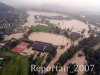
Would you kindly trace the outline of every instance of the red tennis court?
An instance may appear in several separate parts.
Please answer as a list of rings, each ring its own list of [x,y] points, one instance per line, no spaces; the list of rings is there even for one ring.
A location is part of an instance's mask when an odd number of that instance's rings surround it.
[[[11,50],[11,51],[19,53],[26,49],[29,44],[30,43],[22,42],[21,43]]]

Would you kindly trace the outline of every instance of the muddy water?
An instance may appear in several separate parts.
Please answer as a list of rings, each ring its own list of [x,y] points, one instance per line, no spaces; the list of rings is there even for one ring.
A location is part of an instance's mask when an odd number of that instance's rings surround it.
[[[50,66],[54,65],[54,63],[58,60],[62,53],[63,54],[71,45],[71,41],[64,37],[64,36],[52,34],[48,33],[37,32],[33,33],[29,35],[29,39],[35,41],[40,41],[44,42],[51,43],[54,45],[62,45],[62,44],[66,45],[68,43],[70,44],[63,49],[57,49],[57,53],[55,57],[53,58],[48,66]],[[75,20],[65,21],[65,20],[63,21],[59,20],[61,21],[57,20],[50,20],[50,22],[61,28],[63,29],[67,28],[71,28],[74,30],[72,31],[79,32],[83,29],[84,29],[88,30],[88,26],[82,22],[78,21],[79,20]],[[40,15],[53,16],[62,15],[57,13],[42,12],[38,12],[28,11],[27,14],[28,12],[29,16],[27,19],[27,23],[26,23],[22,26],[27,26],[31,27],[32,25],[36,25],[34,21],[34,15]],[[79,64],[84,64],[85,59],[83,58],[85,57],[79,58],[77,57],[77,53],[73,58],[66,63],[66,65],[70,62],[76,63]],[[11,35],[6,37],[5,39],[17,38],[18,39],[22,37],[23,33],[18,33],[16,34],[11,34]],[[66,72],[59,72],[58,75],[67,75]],[[77,75],[82,75],[83,73],[84,72],[79,72],[79,74]],[[60,25],[58,26],[58,22],[60,22]],[[32,49],[30,52],[31,53],[33,53]],[[88,35],[87,32],[84,34]],[[76,41],[75,43],[77,43]]]
[[[38,15],[51,16],[62,16],[66,17],[66,15],[59,14],[59,13],[47,12],[40,12],[36,11],[38,12],[34,11],[28,11],[29,14]]]
[[[83,75],[84,74],[84,70],[82,70],[82,66],[86,63],[87,63],[85,57],[84,56],[80,57],[78,57],[79,52],[80,53],[83,53],[84,54],[82,50],[80,51],[79,51],[75,54],[73,58],[67,62],[66,63],[65,65],[68,66],[69,63],[75,63],[81,68],[79,69],[78,70],[78,75]],[[59,71],[57,75],[68,75],[67,72],[68,71],[60,71],[60,73]]]
[[[17,34],[12,34],[8,36],[5,37],[5,40],[9,40],[13,38],[14,38],[18,39],[23,37],[23,33],[15,33]]]
[[[27,14],[29,15],[27,19],[27,22],[22,26],[26,26],[30,27],[35,24],[34,18],[34,14],[31,13],[31,11],[28,11]]]
[[[53,58],[48,66],[50,67],[54,65],[54,63],[58,60],[62,53],[63,54],[71,45],[71,41],[64,37],[59,35],[49,34],[51,33],[47,33],[37,32],[39,33],[35,32],[37,33],[33,33],[29,35],[29,39],[35,41],[40,41],[44,42],[51,43],[54,45],[60,45],[69,43],[70,44],[63,49],[59,49],[58,47],[57,52],[57,53],[55,57]],[[77,20],[64,21],[66,20],[63,21],[55,20],[50,20],[50,22],[61,28],[63,29],[67,28],[71,28],[74,30],[72,31],[79,32],[83,29],[86,29],[84,30],[88,31],[88,26],[82,22],[81,22]],[[70,62],[73,63],[77,63],[79,65],[84,64],[85,59],[84,55],[82,58],[78,58],[77,55],[79,52],[72,58],[72,59],[68,61],[68,63],[66,63],[66,65]],[[28,13],[35,15],[41,15],[52,16],[56,16],[60,14],[49,13],[45,12],[47,13],[41,12],[37,12],[29,11]],[[58,75],[67,75],[67,73],[65,72],[59,72]],[[85,72],[79,72],[78,75],[81,75]],[[89,33],[85,32],[85,35],[88,36],[88,34]],[[60,22],[60,25],[58,26],[58,22]],[[30,19],[33,19],[31,16]],[[77,44],[76,41],[75,44]]]
[[[43,12],[37,12],[29,11],[26,13],[30,16],[27,18],[27,23],[26,23],[22,26],[27,26],[31,27],[32,25],[41,24],[39,23],[35,23],[34,19],[34,15],[38,15],[51,16],[57,16],[62,14],[55,13]],[[64,16],[63,14],[62,16]]]
[[[89,36],[87,32],[88,28],[88,26],[84,23],[75,19],[73,20],[68,20],[70,21],[65,20],[61,21],[63,20],[50,20],[51,23],[56,24],[54,25],[59,27],[62,28],[62,29],[69,28],[76,32],[80,32],[83,28],[84,29],[86,30],[85,35],[88,36]],[[29,16],[27,19],[27,22],[23,25],[21,26],[26,26],[31,27],[31,26],[39,24],[40,23],[35,23],[34,20],[34,15],[39,15],[52,16],[58,16],[59,15],[66,16],[61,14],[49,12],[39,12],[29,11],[27,12]],[[11,37],[13,36],[14,38],[19,38],[23,35],[20,35],[20,33],[17,33],[18,36],[14,36],[16,34],[12,34]],[[59,26],[58,25],[58,21],[60,24]],[[41,25],[45,25],[46,26],[45,24],[41,24]],[[99,28],[99,30],[100,30],[100,29]],[[36,34],[36,36],[37,36],[37,35]],[[9,38],[9,37],[8,36],[8,38]]]
[[[50,43],[54,45],[62,45],[62,44],[66,45],[69,41],[66,37],[59,35],[49,33],[37,32],[33,32],[35,33],[31,33],[28,38],[33,41],[40,41]]]
[[[57,20],[52,20],[49,22],[56,24],[54,25],[58,25],[58,22],[59,24],[60,22],[59,27],[63,29],[67,28],[74,29],[72,30],[76,32],[77,30],[77,32],[82,30],[83,29],[88,30],[88,26],[84,24],[84,23],[77,20],[68,20],[70,21],[65,20],[61,21]]]
[[[78,20],[74,19],[72,20],[50,20],[50,22],[54,24],[54,25],[59,27],[63,29],[68,28],[72,29],[74,32],[81,32],[82,29],[85,29],[86,30],[85,35],[88,36],[89,36],[87,32],[89,29],[88,28],[88,24],[86,24]],[[28,11],[27,14],[28,12],[29,16],[27,19],[28,22],[24,25],[22,26],[27,26],[31,27],[32,25],[36,25],[38,24],[34,22],[34,15],[38,15],[51,16],[58,16],[59,15],[66,16],[68,15],[57,14],[59,13],[45,12],[40,12]],[[96,27],[92,25],[90,25],[93,27]],[[60,23],[60,25],[57,24]],[[100,30],[100,28],[97,29]]]

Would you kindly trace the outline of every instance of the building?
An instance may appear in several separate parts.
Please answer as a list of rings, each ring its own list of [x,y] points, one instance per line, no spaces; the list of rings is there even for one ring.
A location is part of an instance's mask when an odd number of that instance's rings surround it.
[[[52,44],[43,42],[38,41],[34,41],[36,42],[33,42],[32,48],[33,47],[32,49],[38,51],[44,52],[48,52],[48,50],[54,48],[54,46]]]

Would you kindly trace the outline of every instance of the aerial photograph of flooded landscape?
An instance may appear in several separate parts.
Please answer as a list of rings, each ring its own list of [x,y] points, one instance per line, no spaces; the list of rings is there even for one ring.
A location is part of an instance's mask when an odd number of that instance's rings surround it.
[[[100,1],[98,0],[0,0],[0,75],[100,75]]]

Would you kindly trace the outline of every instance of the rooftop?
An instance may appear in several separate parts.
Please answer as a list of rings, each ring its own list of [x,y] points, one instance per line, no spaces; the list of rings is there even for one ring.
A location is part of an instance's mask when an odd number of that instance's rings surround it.
[[[49,49],[53,48],[53,45],[52,44],[43,42],[36,41],[32,43],[34,44],[32,45],[33,49],[33,50],[42,51],[40,52],[45,52]]]

